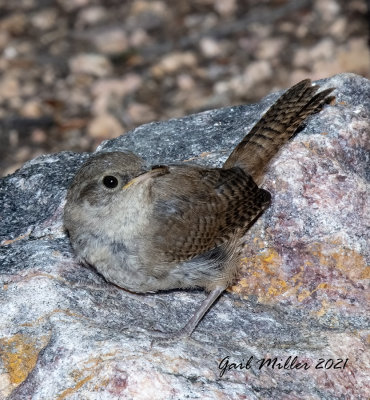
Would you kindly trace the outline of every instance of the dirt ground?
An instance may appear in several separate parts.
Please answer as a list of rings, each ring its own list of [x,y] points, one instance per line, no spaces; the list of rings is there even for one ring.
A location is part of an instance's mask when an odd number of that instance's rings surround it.
[[[304,78],[320,79],[342,72],[353,72],[370,78],[369,32],[367,2],[363,0],[288,1],[282,0],[192,0],[188,1],[112,0],[0,0],[0,176],[11,173],[29,159],[41,154],[65,150],[92,151],[101,141],[115,137],[143,123],[177,117],[207,109],[257,101],[271,91],[287,87]]]

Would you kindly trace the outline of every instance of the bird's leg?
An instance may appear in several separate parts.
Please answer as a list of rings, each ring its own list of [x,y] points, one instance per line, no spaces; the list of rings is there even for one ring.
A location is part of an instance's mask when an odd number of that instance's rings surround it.
[[[203,301],[198,309],[184,327],[179,330],[175,332],[163,333],[165,332],[152,332],[156,339],[162,340],[171,339],[176,339],[182,337],[186,337],[190,336],[198,324],[209,309],[217,299],[221,295],[225,289],[225,287],[217,287],[210,292],[204,301]]]

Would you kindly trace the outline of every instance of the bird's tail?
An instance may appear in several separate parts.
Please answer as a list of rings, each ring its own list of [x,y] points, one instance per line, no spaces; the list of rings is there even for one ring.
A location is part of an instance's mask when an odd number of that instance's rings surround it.
[[[311,80],[307,79],[298,83],[286,91],[270,108],[237,146],[226,161],[223,168],[229,168],[237,166],[241,168],[251,175],[257,184],[261,183],[264,174],[271,160],[278,152],[281,147],[293,136],[297,129],[304,121],[309,116],[318,111],[323,104],[333,99],[333,96],[328,96],[335,88],[330,88],[317,93],[319,86],[312,86]]]

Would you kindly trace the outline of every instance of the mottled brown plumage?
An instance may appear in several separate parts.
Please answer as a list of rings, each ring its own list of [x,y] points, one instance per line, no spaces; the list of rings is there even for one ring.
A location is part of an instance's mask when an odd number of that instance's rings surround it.
[[[190,335],[204,314],[221,293],[234,279],[238,265],[238,257],[243,235],[249,227],[270,204],[270,194],[258,186],[271,159],[308,116],[319,109],[328,98],[331,88],[315,94],[318,87],[311,86],[311,81],[305,80],[289,89],[267,112],[230,155],[223,168],[208,168],[196,165],[180,164],[153,167],[148,172],[141,159],[132,153],[116,152],[94,155],[78,172],[68,192],[64,215],[66,228],[69,232],[73,247],[80,260],[91,264],[108,280],[125,289],[142,293],[177,288],[201,287],[211,292],[198,311],[180,333]]]
[[[293,86],[280,97],[257,123],[248,134],[238,145],[224,164],[224,168],[229,168],[235,166],[239,166],[248,172],[253,178],[256,183],[260,184],[264,174],[271,160],[285,143],[293,136],[297,129],[303,122],[306,118],[318,110],[329,99],[328,95],[333,91],[333,87],[315,94],[320,86],[311,86],[311,80],[306,79]]]

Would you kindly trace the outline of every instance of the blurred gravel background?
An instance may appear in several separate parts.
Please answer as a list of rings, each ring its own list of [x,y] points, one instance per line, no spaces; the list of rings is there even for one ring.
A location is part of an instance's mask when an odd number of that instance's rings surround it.
[[[179,0],[175,1],[123,0],[0,0],[0,176],[13,172],[27,160],[41,154],[65,150],[91,151],[103,140],[115,137],[143,123],[177,117],[207,109],[257,101],[271,91],[288,87],[302,78],[320,79],[341,72],[355,72],[370,79],[369,33],[369,15],[366,0],[263,0]]]

